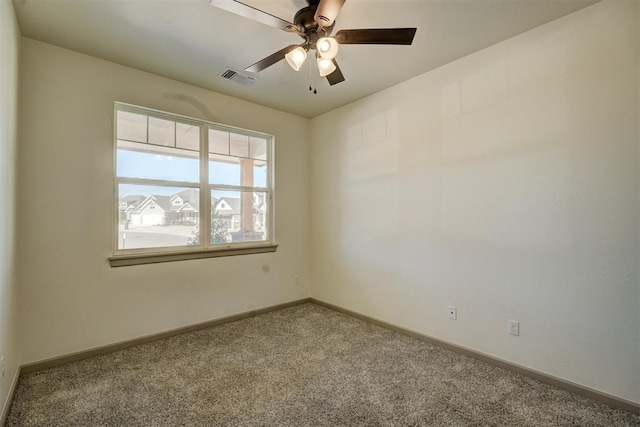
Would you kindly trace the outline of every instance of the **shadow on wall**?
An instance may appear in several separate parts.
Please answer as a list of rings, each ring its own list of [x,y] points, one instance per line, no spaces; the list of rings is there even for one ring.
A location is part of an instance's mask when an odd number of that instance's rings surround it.
[[[162,96],[166,99],[177,100],[186,103],[190,105],[200,112],[202,119],[213,122],[216,122],[214,114],[201,102],[195,97],[183,94],[171,93],[164,92]]]

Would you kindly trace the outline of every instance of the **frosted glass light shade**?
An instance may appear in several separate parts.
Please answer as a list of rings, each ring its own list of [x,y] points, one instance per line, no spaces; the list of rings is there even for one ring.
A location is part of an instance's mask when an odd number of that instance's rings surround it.
[[[287,62],[295,71],[299,71],[306,59],[307,55],[307,51],[303,48],[299,46],[286,54],[285,58]]]
[[[323,37],[318,39],[316,43],[316,48],[319,54],[322,58],[329,59],[333,59],[337,55],[339,43],[332,37]]]
[[[331,59],[319,58],[317,58],[317,62],[319,71],[319,76],[324,77],[332,73],[336,70],[336,66]]]

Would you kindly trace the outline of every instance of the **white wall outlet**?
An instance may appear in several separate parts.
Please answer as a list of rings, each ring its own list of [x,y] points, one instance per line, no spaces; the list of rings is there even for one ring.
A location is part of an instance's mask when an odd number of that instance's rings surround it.
[[[509,335],[518,336],[519,336],[519,321],[517,321],[509,319],[508,322],[508,329],[507,331]]]
[[[300,280],[299,276],[295,275],[297,276],[294,276],[294,285],[297,286],[300,284]]]
[[[0,356],[0,378],[3,378],[5,375],[5,359],[3,355],[1,358]]]
[[[456,320],[457,318],[457,308],[454,306],[448,306],[448,318],[452,320]]]

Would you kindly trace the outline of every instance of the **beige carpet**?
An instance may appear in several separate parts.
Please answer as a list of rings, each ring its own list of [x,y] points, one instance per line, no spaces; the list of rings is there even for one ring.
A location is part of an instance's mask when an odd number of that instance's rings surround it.
[[[640,426],[640,418],[525,377],[309,303],[104,355],[21,377],[8,420],[8,426],[599,426]]]

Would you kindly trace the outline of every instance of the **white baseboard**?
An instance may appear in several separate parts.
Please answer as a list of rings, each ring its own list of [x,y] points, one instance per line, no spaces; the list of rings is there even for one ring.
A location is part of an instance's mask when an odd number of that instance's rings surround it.
[[[22,364],[16,370],[9,392],[2,408],[0,420],[0,426],[4,426],[6,421],[20,375],[28,373],[35,372],[95,356],[112,352],[177,335],[234,321],[305,303],[310,301],[310,297],[304,297],[299,299],[283,303],[273,305],[258,309],[255,309],[201,323],[149,335],[81,351],[36,362]]]
[[[87,358],[117,351],[181,334],[247,318],[284,308],[302,304],[310,301],[310,297],[304,297],[299,299],[291,301],[251,310],[200,323],[151,334],[119,342],[83,350],[34,362],[25,363],[20,366],[20,374],[25,374],[40,371]]]
[[[13,400],[13,397],[15,393],[18,381],[20,374],[20,367],[17,367],[14,374],[7,396],[4,403],[3,402],[2,410],[0,414],[0,426],[4,426],[7,420],[11,404]]]
[[[4,426],[16,388],[19,377],[22,374],[39,371],[82,359],[123,349],[187,332],[230,322],[284,308],[310,302],[377,324],[381,326],[445,348],[536,379],[540,381],[601,402],[613,407],[640,415],[640,404],[581,385],[501,359],[410,330],[387,322],[310,297],[300,299],[222,318],[190,326],[100,347],[42,361],[21,365],[16,371],[0,417],[0,426]]]
[[[640,403],[635,402],[597,390],[539,371],[490,355],[482,353],[473,349],[450,343],[385,321],[380,319],[357,312],[311,297],[311,302],[316,304],[378,325],[438,346],[491,364],[535,379],[539,381],[600,402],[617,409],[640,415]]]

